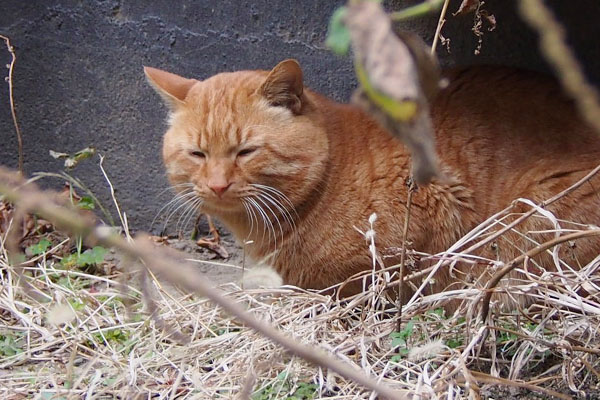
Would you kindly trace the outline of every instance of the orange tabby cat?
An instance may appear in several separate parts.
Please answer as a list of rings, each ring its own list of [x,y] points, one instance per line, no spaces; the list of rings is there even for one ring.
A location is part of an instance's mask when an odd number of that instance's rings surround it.
[[[401,246],[410,158],[406,148],[357,107],[333,102],[303,87],[302,71],[295,60],[285,60],[270,71],[246,71],[222,73],[200,82],[151,68],[144,69],[149,80],[170,106],[171,115],[162,153],[170,181],[178,191],[198,199],[198,210],[219,218],[240,241],[251,241],[246,250],[255,261],[266,260],[281,276],[284,282],[306,288],[325,288],[338,283],[358,272],[371,269],[371,257],[364,239],[355,227],[367,231],[369,215],[377,213],[375,225],[377,249],[382,250]],[[432,108],[437,150],[445,179],[420,188],[414,193],[408,237],[412,249],[428,253],[441,252],[482,221],[520,197],[541,201],[572,185],[600,162],[600,139],[577,117],[572,104],[561,95],[559,88],[545,78],[511,69],[481,67],[455,71],[449,74],[450,85],[438,96]],[[600,178],[594,179],[548,209],[563,220],[600,225]],[[452,275],[443,267],[427,290],[436,292],[454,286],[460,271],[480,279],[481,286],[492,268],[486,264],[462,265]],[[533,245],[514,232],[481,255],[506,262]],[[594,238],[578,241],[575,251],[563,251],[563,259],[577,268],[599,254],[600,242]],[[524,232],[549,228],[541,218],[531,218],[519,227]],[[346,294],[360,290],[360,282],[345,287]],[[390,266],[398,261],[397,256],[384,259]],[[544,262],[542,266],[552,269],[552,263]]]

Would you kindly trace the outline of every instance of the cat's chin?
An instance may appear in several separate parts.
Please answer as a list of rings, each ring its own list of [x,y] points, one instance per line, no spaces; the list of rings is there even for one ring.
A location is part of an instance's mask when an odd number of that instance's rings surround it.
[[[244,210],[242,203],[238,200],[223,199],[218,201],[205,201],[202,207],[202,211],[211,214],[236,213],[243,212]]]

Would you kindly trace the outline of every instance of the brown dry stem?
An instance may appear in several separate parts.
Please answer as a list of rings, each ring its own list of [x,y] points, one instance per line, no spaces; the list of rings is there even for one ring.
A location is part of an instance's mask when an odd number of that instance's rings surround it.
[[[446,19],[445,18],[450,0],[445,0],[440,15],[434,36],[431,48],[431,54],[434,55],[436,54],[437,45],[440,38],[442,28],[445,23]]]
[[[14,92],[13,76],[14,66],[16,62],[16,54],[13,46],[12,46],[8,37],[0,34],[0,39],[4,40],[7,48],[11,56],[11,61],[8,67],[9,71],[7,79],[9,87],[9,98],[12,118],[17,138],[18,146],[18,169],[21,175],[24,176],[24,162],[23,147],[22,134],[18,122],[15,108],[13,90]]]
[[[411,177],[407,183],[406,214],[403,229],[402,245],[400,258],[399,275],[398,279],[399,283],[397,290],[397,308],[398,310],[396,331],[400,333],[402,322],[402,312],[403,292],[404,284],[403,284],[405,273],[406,252],[408,231],[409,226],[413,192],[417,190],[417,187]]]

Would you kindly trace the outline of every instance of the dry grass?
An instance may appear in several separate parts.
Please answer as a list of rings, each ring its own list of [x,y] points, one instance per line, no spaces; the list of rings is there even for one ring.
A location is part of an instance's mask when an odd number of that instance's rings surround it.
[[[19,273],[8,262],[5,237],[0,237],[0,387],[13,398],[115,398],[212,398],[301,399],[305,398],[374,399],[375,395],[354,382],[306,362],[231,317],[205,298],[185,293],[163,281],[152,280],[144,291],[134,276],[118,270],[110,275],[92,274],[59,266],[58,245],[35,259],[22,276],[35,289],[27,295],[19,281]],[[403,308],[403,331],[394,333],[396,306],[379,294],[395,280],[396,268],[378,272],[375,285],[344,302],[325,295],[294,289],[241,291],[233,283],[224,287],[228,297],[243,305],[248,312],[300,342],[318,347],[392,388],[417,394],[424,398],[479,398],[507,386],[518,398],[531,391],[565,398],[598,392],[600,308],[598,289],[590,278],[598,275],[599,257],[576,273],[564,267],[562,272],[540,277],[521,270],[528,277],[511,287],[511,294],[521,294],[537,299],[538,305],[504,314],[491,302],[492,323],[486,323],[474,312],[483,292],[473,287],[430,295],[417,295]],[[505,224],[506,217],[514,215],[509,207],[478,227],[444,254],[427,255],[408,252],[409,257],[440,260],[428,273],[451,266],[452,261],[473,261],[476,257],[456,249],[485,240]],[[449,299],[463,299],[458,312],[447,316],[439,306]],[[153,319],[143,305],[144,292],[151,292],[157,309]],[[552,218],[533,207],[532,218]],[[574,291],[582,287],[592,294],[585,299]],[[186,343],[174,339],[173,331],[188,339]],[[591,227],[579,226],[579,232],[587,231]]]

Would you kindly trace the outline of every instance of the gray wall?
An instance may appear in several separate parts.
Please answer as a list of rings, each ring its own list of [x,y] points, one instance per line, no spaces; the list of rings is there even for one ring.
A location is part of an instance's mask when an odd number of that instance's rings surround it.
[[[141,65],[163,68],[187,76],[201,78],[226,70],[269,68],[284,58],[295,57],[304,66],[307,85],[338,100],[346,101],[355,85],[350,59],[333,56],[323,45],[330,14],[344,1],[302,0],[207,1],[177,0],[132,1],[68,0],[45,1],[4,0],[0,6],[0,32],[11,38],[18,55],[14,79],[17,111],[23,134],[27,172],[62,170],[62,163],[48,156],[48,150],[71,152],[93,144],[106,158],[105,166],[117,190],[117,194],[133,225],[140,229],[148,229],[149,222],[169,195],[156,196],[166,185],[160,155],[161,136],[165,128],[166,108],[144,81]],[[536,36],[518,19],[513,0],[488,0],[487,8],[499,21],[495,32],[485,32],[480,56],[473,55],[477,42],[471,31],[472,17],[450,17],[443,34],[451,39],[451,53],[438,49],[444,65],[486,63],[512,65],[545,71],[547,67],[536,50]],[[600,7],[596,0],[556,1],[550,2],[567,26],[569,37],[588,73],[595,82],[600,81],[600,73],[597,40],[600,36]],[[17,162],[17,147],[9,109],[7,84],[0,86],[0,164],[15,167]],[[108,191],[94,159],[77,167],[72,173],[91,187],[104,202],[110,204]],[[438,19],[433,16],[406,24],[430,42]],[[386,2],[388,7],[396,9],[416,1]],[[9,63],[9,55],[1,48],[0,65]],[[453,0],[450,11],[456,10],[461,0]]]

